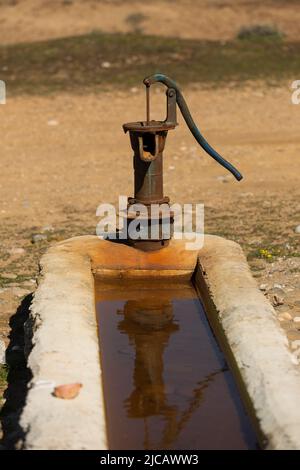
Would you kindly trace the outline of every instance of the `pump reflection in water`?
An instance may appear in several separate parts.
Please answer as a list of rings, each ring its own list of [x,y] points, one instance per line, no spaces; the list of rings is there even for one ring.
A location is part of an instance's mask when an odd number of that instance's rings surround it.
[[[103,282],[98,290],[97,306],[104,391],[106,406],[109,444],[110,449],[245,449],[256,448],[256,438],[239,396],[234,380],[207,322],[205,314],[193,288],[188,283],[185,287],[173,286],[166,288],[121,285],[104,287]]]
[[[135,349],[135,359],[133,380],[134,390],[125,402],[127,411],[128,417],[133,418],[144,418],[156,415],[168,415],[174,411],[174,407],[168,406],[163,376],[163,358],[164,350],[168,343],[171,335],[175,331],[180,327],[173,322],[173,311],[171,302],[163,302],[144,299],[139,301],[129,300],[124,304],[124,309],[118,312],[124,316],[124,320],[119,323],[118,327],[121,332],[128,334],[129,342]]]

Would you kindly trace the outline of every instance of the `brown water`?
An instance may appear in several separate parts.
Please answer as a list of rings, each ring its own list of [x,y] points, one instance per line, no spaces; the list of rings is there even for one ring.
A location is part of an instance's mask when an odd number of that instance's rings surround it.
[[[162,288],[158,285],[151,288],[120,283],[114,286],[105,286],[102,282],[96,290],[97,296],[96,300],[104,390],[108,431],[109,449],[257,449],[256,437],[240,398],[239,393],[231,372],[211,330],[202,305],[191,285]]]

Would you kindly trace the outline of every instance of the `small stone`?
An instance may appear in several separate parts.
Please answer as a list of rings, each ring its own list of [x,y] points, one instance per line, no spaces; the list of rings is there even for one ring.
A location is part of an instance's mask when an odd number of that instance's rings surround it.
[[[21,248],[11,248],[13,249],[9,250],[9,254],[13,256],[17,255],[21,255],[25,254],[25,249]]]
[[[105,62],[102,62],[101,67],[104,68],[110,68],[111,67],[111,63],[107,61],[103,61]]]
[[[292,320],[292,316],[288,313],[290,312],[283,312],[278,315],[278,320],[281,321],[288,321]]]
[[[297,227],[296,225],[295,232],[295,233],[300,234],[300,225],[298,225]]]
[[[260,284],[259,289],[262,291],[266,291],[268,288],[268,284]]]
[[[267,208],[271,207],[271,202],[269,201],[264,201],[262,205],[263,208]]]
[[[75,383],[71,384],[66,384],[58,386],[57,385],[54,389],[53,395],[56,397],[64,399],[73,399],[77,397],[79,393],[82,386],[82,384],[80,383]]]
[[[35,243],[33,244],[38,243],[42,241],[46,241],[47,239],[47,235],[45,234],[35,234],[33,235],[32,236],[32,242]]]
[[[5,344],[1,339],[0,341],[0,364],[6,364],[6,349]]]
[[[174,170],[175,168],[175,166],[171,165],[167,168],[170,170]]]
[[[55,119],[51,119],[49,120],[48,120],[47,124],[50,126],[58,126],[59,122]]]
[[[300,316],[295,316],[297,317],[294,317],[293,321],[296,323],[300,323]]]
[[[280,284],[276,284],[276,282],[273,286],[274,289],[282,289],[284,286]]]
[[[138,88],[137,87],[133,87],[130,89],[131,93],[137,93],[138,92]]]

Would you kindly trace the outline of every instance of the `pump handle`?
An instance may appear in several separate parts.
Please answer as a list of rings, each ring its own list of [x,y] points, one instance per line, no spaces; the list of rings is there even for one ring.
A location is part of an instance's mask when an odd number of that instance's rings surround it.
[[[188,127],[198,143],[209,155],[230,172],[232,173],[235,178],[239,181],[243,178],[242,174],[229,162],[226,160],[218,153],[214,150],[201,134],[192,117],[185,100],[180,90],[175,81],[163,74],[154,74],[144,79],[143,82],[148,89],[152,84],[159,82],[164,84],[168,89],[171,88],[175,90],[176,94],[176,101],[184,119]]]

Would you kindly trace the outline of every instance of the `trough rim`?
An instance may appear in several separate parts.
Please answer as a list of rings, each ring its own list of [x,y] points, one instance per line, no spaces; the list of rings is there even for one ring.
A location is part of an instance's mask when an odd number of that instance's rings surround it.
[[[41,271],[30,314],[32,348],[28,357],[28,365],[33,375],[20,421],[24,436],[23,449],[87,449],[104,450],[108,449],[103,391],[102,387],[98,337],[96,323],[93,273],[103,274],[103,267],[96,255],[100,247],[106,249],[108,241],[100,240],[97,236],[80,236],[63,241],[50,248],[40,261]],[[209,297],[213,307],[208,309],[209,320],[214,328],[216,323],[222,330],[256,416],[267,449],[300,449],[300,409],[297,405],[300,389],[300,372],[288,347],[288,341],[276,318],[275,311],[258,288],[240,246],[236,243],[214,235],[205,235],[203,247],[185,260],[178,270],[165,268],[165,273],[184,278],[192,275],[196,289],[205,298]],[[82,390],[75,400],[62,400],[52,396],[53,384],[59,385],[66,376],[68,384],[79,379],[83,384]],[[61,322],[71,328],[68,337],[60,335],[56,320],[58,314]],[[169,249],[178,250],[185,257],[181,240],[171,240]],[[156,271],[151,264],[152,268],[131,270],[131,275],[137,276]],[[137,253],[134,248],[123,245],[123,253],[131,255]],[[80,336],[72,338],[72,330]]]

